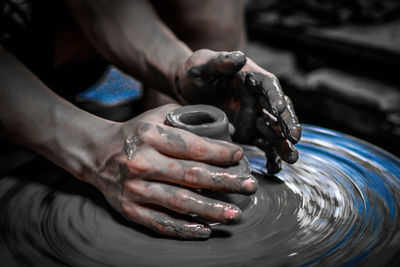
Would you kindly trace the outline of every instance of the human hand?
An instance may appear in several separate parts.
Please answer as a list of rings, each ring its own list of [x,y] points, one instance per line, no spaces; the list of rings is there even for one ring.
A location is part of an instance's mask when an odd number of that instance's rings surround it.
[[[210,236],[211,231],[208,225],[197,222],[193,219],[184,219],[178,214],[191,215],[196,215],[211,221],[226,223],[237,221],[240,217],[241,211],[237,206],[202,196],[188,188],[195,188],[208,189],[230,193],[253,194],[256,190],[257,182],[250,172],[240,173],[230,173],[228,166],[236,163],[243,158],[243,150],[238,146],[227,142],[208,139],[201,137],[180,129],[173,128],[164,124],[166,114],[178,107],[178,105],[167,105],[149,111],[131,120],[120,125],[119,134],[114,137],[121,141],[114,147],[110,148],[99,171],[95,173],[89,182],[96,186],[104,195],[112,206],[133,221],[166,235],[182,238],[206,238]]]
[[[284,95],[277,78],[272,74],[261,68],[239,51],[229,52],[219,52],[203,49],[194,52],[178,70],[175,79],[175,93],[183,103],[205,103],[217,106],[224,110],[236,129],[234,141],[247,144],[254,144],[264,150],[268,159],[267,168],[269,173],[278,173],[281,169],[281,159],[289,163],[295,163],[298,158],[298,151],[292,146],[300,140],[302,130],[290,99]]]

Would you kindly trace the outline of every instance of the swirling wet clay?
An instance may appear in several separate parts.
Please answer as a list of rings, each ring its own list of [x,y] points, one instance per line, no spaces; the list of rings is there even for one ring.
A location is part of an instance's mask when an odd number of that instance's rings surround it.
[[[266,173],[264,153],[257,149],[246,147],[245,152],[252,169],[257,175],[259,183],[257,192],[253,196],[231,195],[204,191],[204,193],[228,203],[233,203],[242,210],[241,219],[238,223],[230,225],[212,224],[208,227],[194,223],[191,215],[166,214],[149,208],[145,212],[155,220],[154,229],[165,227],[170,231],[192,233],[198,237],[209,235],[212,227],[211,238],[200,241],[183,241],[160,236],[152,231],[125,220],[109,206],[103,196],[93,187],[77,180],[62,170],[46,161],[34,161],[0,180],[0,257],[2,266],[200,266],[208,265],[219,266],[338,266],[343,265],[398,266],[400,215],[400,160],[381,150],[353,138],[321,128],[305,126],[302,139],[298,145],[301,156],[295,165],[283,163],[281,172],[274,177],[263,177],[259,174]],[[169,223],[171,219],[175,220],[174,226]]]

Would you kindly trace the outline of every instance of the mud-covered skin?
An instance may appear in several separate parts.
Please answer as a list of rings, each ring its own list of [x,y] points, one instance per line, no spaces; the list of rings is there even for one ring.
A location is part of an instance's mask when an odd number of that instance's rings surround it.
[[[207,189],[229,193],[252,194],[257,190],[257,182],[248,169],[243,169],[242,173],[233,172],[228,166],[239,162],[243,157],[243,150],[237,145],[222,141],[204,138],[183,130],[164,125],[166,114],[180,106],[177,105],[167,105],[147,112],[121,125],[120,135],[115,137],[126,142],[119,147],[108,148],[115,153],[108,153],[107,157],[99,170],[95,172],[96,176],[84,179],[94,185],[103,193],[110,204],[132,221],[150,228],[162,234],[184,239],[205,238],[210,237],[211,231],[208,225],[175,217],[167,211],[185,215],[196,215],[209,221],[224,223],[238,222],[242,212],[237,206],[200,195],[189,189]]]
[[[28,148],[54,162],[82,181],[93,184],[102,192],[114,208],[120,211],[126,208],[125,212],[132,220],[152,228],[159,226],[149,212],[148,203],[154,202],[154,196],[145,192],[142,198],[132,198],[132,191],[139,185],[131,182],[143,181],[159,185],[158,187],[148,186],[146,190],[158,190],[167,197],[166,185],[180,187],[185,183],[193,188],[206,188],[228,192],[241,192],[249,194],[255,190],[255,184],[246,180],[250,173],[226,175],[226,168],[216,166],[236,163],[243,157],[243,153],[238,146],[230,145],[219,146],[199,137],[168,128],[163,123],[168,107],[150,111],[125,123],[117,123],[105,120],[81,110],[52,92],[36,76],[5,50],[0,48],[0,83],[0,107],[1,135],[11,141]],[[105,60],[140,80],[146,85],[172,95],[177,70],[192,54],[192,49],[178,38],[160,19],[151,3],[144,1],[69,0],[64,3],[73,16],[83,36]],[[241,212],[228,204],[217,204],[211,201],[188,201],[198,197],[189,191],[178,191],[169,199],[163,199],[166,206],[178,203],[187,205],[174,207],[189,213],[194,213],[207,207],[206,203],[217,205],[214,214],[197,214],[221,222],[236,220]],[[242,54],[238,52],[234,54],[219,54],[211,65],[222,73],[229,76],[232,68],[236,71],[244,62]],[[193,70],[192,74],[196,75],[205,72],[208,78],[219,82],[209,65]],[[252,107],[253,98],[234,96],[242,102],[248,107]],[[189,170],[199,166],[206,170],[192,176]],[[246,116],[251,118],[252,108],[247,108]],[[173,134],[167,133],[179,133],[183,142]],[[249,91],[237,91],[244,96]],[[230,84],[230,79],[224,79],[226,85]],[[218,33],[218,39],[223,38],[223,34]],[[218,16],[224,21],[225,16]],[[200,77],[199,82],[207,77]],[[237,79],[240,86],[242,80]],[[184,166],[183,160],[189,165]],[[220,14],[218,9],[214,14]]]
[[[241,52],[215,52],[243,49],[245,39],[244,28],[244,7],[242,1],[130,1],[68,0],[67,2],[83,34],[92,44],[96,51],[111,63],[141,81],[145,85],[175,97],[185,103],[194,104],[198,103],[214,105],[224,110],[236,128],[234,141],[251,145],[256,138],[263,138],[263,145],[271,141],[256,130],[256,121],[262,114],[262,109],[270,106],[274,112],[270,112],[284,123],[280,126],[285,136],[293,145],[300,138],[301,129],[289,121],[296,121],[293,109],[289,107],[276,77],[258,66]],[[281,154],[283,160],[295,161],[294,154],[290,156]],[[292,153],[285,145],[276,151]],[[213,51],[199,48],[209,48]],[[271,146],[278,147],[278,143]],[[252,79],[249,75],[254,74]]]
[[[215,107],[208,105],[189,105],[177,109],[167,114],[165,124],[173,127],[187,131],[202,137],[208,142],[220,145],[222,141],[226,141],[228,146],[232,141],[230,131],[230,124],[226,115],[223,111]],[[234,187],[235,180],[230,178],[231,174],[244,173],[250,173],[250,165],[246,158],[243,158],[233,165],[228,162],[226,164],[225,174],[219,173],[219,170],[213,168],[209,168],[213,180],[215,184],[225,183]],[[258,182],[249,176],[242,179],[236,179],[236,182],[240,182],[247,189],[242,192],[237,193],[247,193],[244,191],[252,192],[256,190]]]
[[[278,80],[274,75],[261,68],[239,51],[229,52],[217,52],[205,49],[201,49],[194,52],[178,71],[175,80],[175,91],[182,102],[191,103],[206,103],[220,107],[225,111],[236,129],[234,141],[247,144],[255,144],[265,151],[268,161],[268,173],[275,173],[280,171],[281,167],[280,159],[292,164],[298,160],[298,153],[294,146],[300,139],[302,130],[290,99],[284,95]]]

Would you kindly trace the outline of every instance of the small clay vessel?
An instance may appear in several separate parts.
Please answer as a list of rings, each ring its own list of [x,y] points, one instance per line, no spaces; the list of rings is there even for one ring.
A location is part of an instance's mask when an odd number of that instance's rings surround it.
[[[233,127],[230,123],[225,113],[221,110],[215,107],[207,105],[187,105],[179,108],[167,114],[166,119],[166,124],[177,128],[182,129],[203,137],[225,141],[232,142],[230,133],[233,133]],[[228,167],[226,172],[238,174],[239,173],[245,174],[246,173],[250,174],[250,165],[245,157],[239,161],[239,164]]]

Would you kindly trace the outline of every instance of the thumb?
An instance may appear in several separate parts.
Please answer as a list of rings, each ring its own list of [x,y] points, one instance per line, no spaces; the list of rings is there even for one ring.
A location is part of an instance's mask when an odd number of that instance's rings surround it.
[[[219,52],[206,63],[207,68],[207,72],[211,74],[219,74],[228,75],[233,74],[239,71],[246,63],[246,57],[243,52],[239,51],[235,51],[231,52]]]
[[[156,122],[163,124],[165,122],[166,116],[168,113],[182,106],[175,104],[167,104],[162,106],[161,106],[147,111],[132,119],[126,122],[129,124],[133,122],[140,121],[144,121],[142,120]]]
[[[227,52],[216,52],[211,50],[205,49],[200,49],[195,52],[190,60],[189,67],[191,76],[194,77],[210,76],[212,77],[222,75],[228,75],[235,74],[245,66],[247,59],[243,52],[239,51]]]

